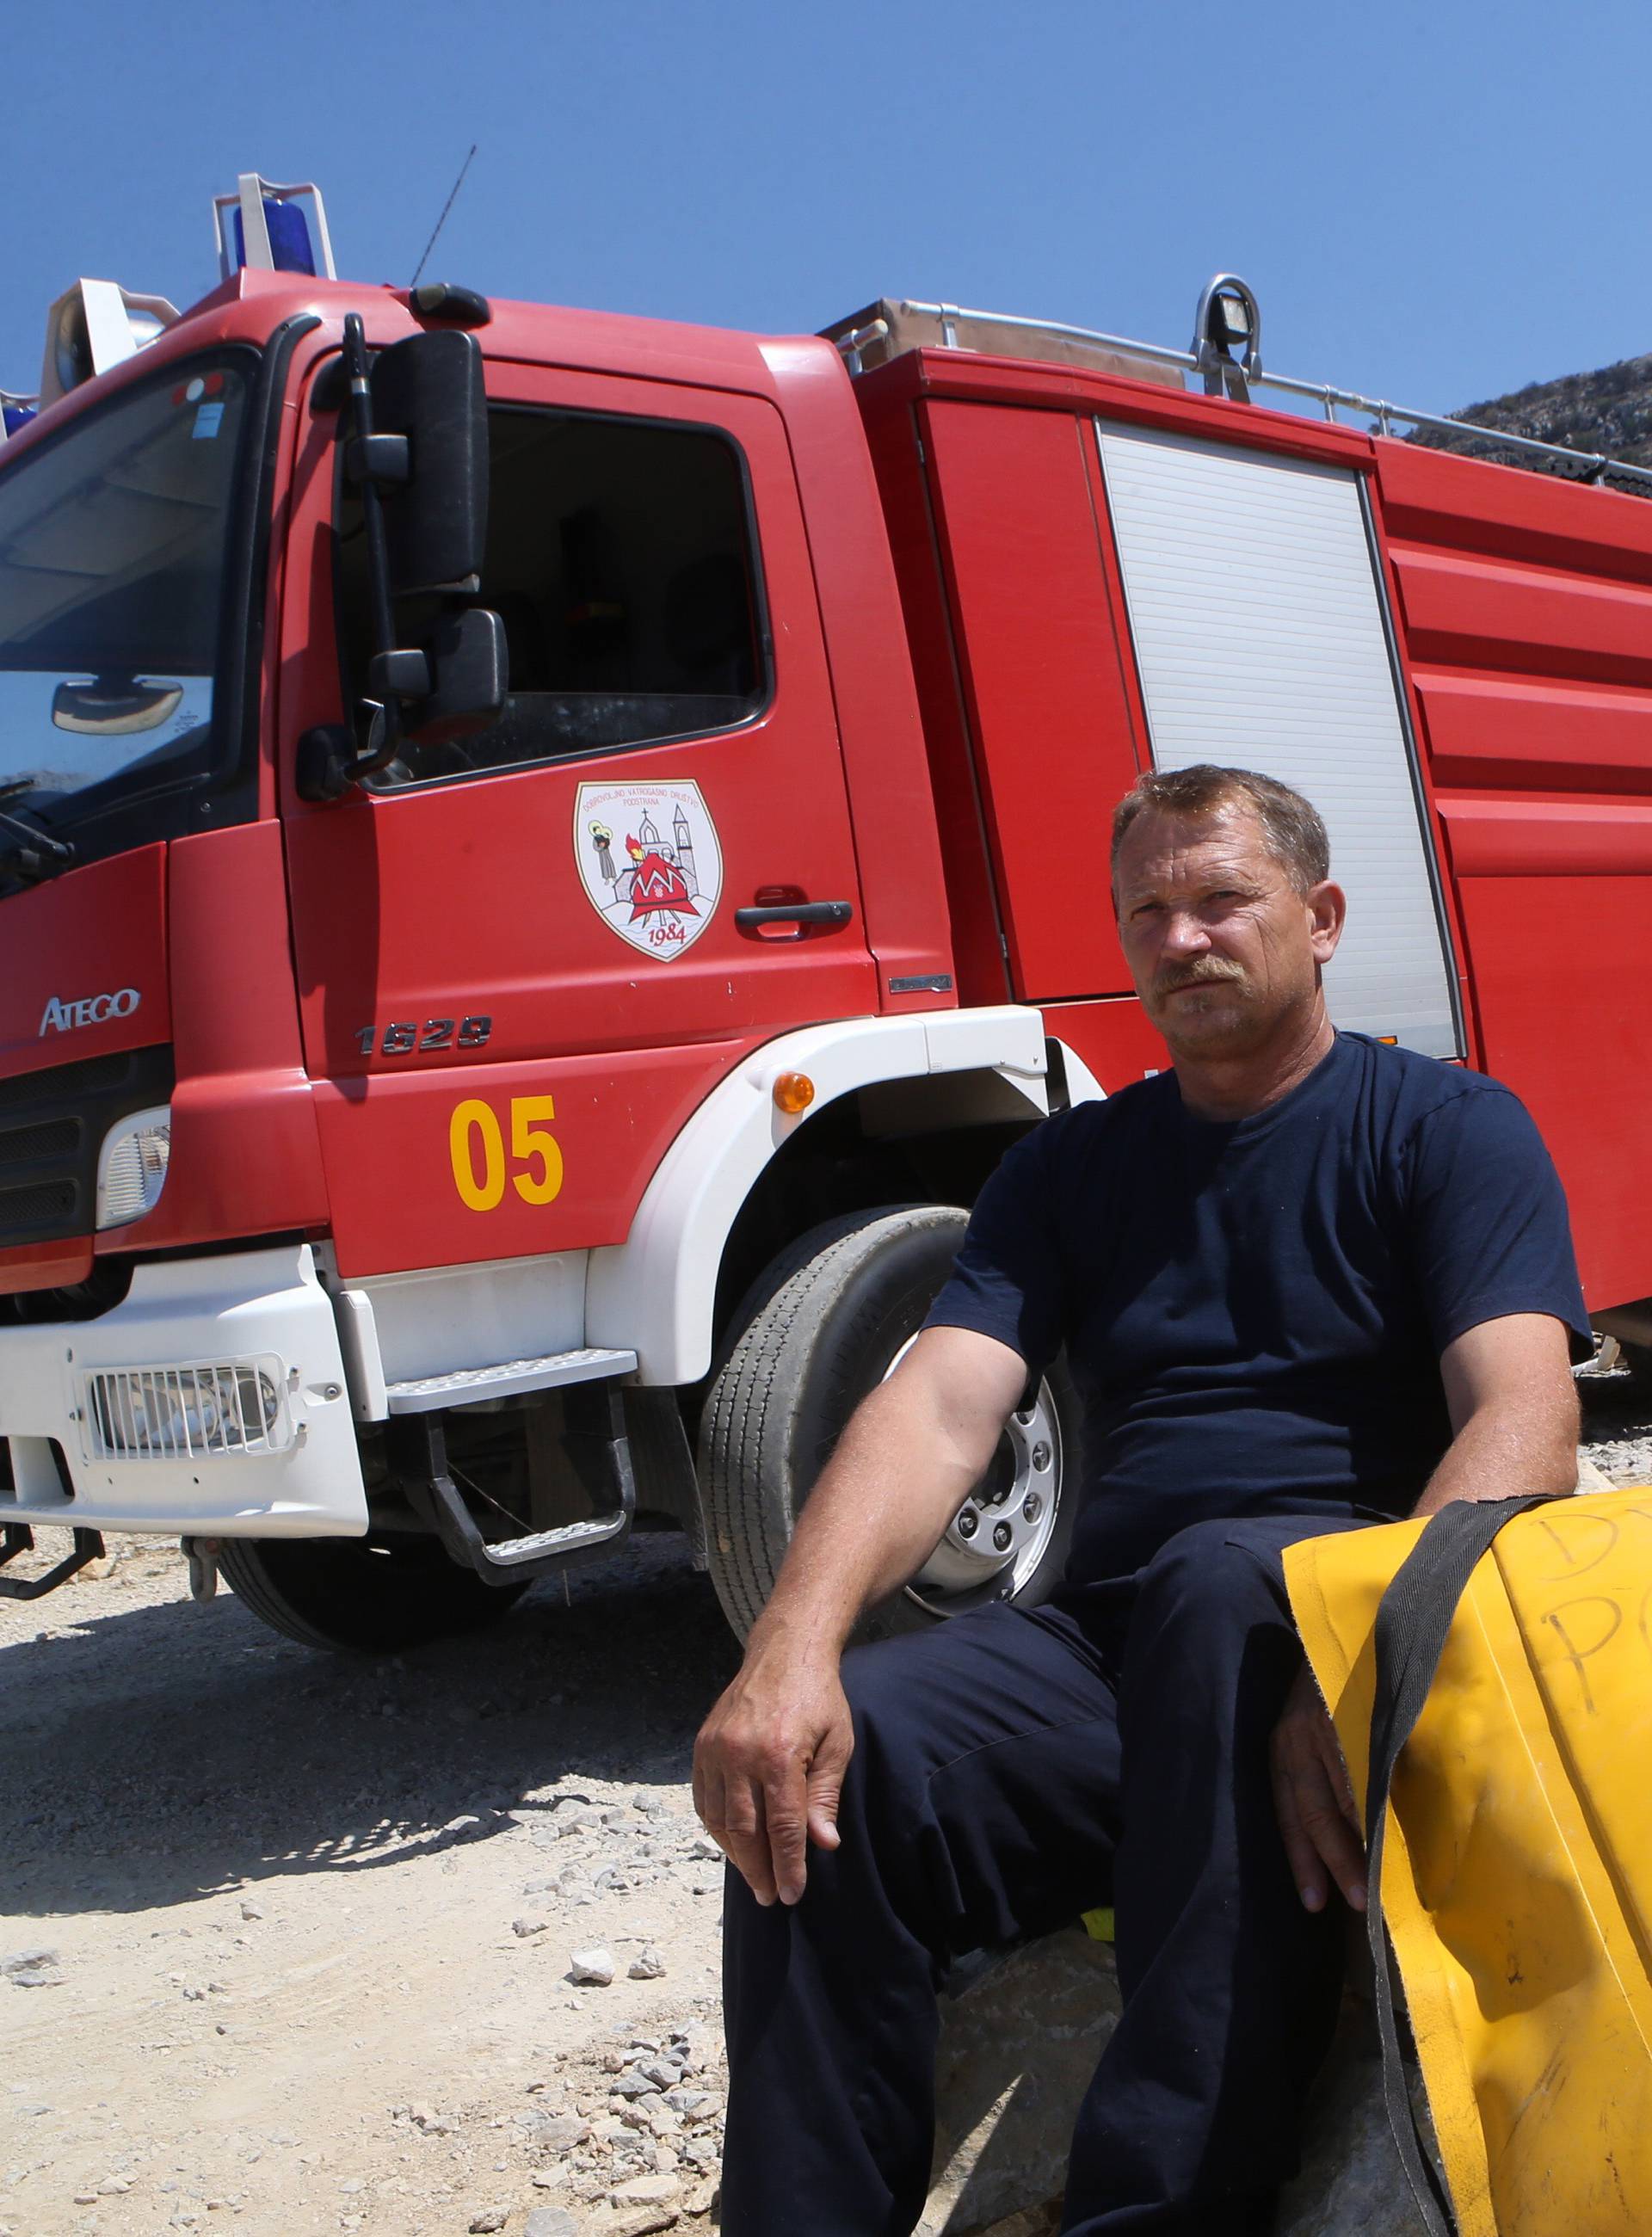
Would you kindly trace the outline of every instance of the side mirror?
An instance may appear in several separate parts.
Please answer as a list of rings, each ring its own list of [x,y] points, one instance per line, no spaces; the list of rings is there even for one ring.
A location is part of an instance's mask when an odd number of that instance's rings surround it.
[[[487,533],[488,493],[488,438],[481,353],[473,335],[453,329],[411,336],[379,353],[368,374],[372,430],[360,465],[378,485],[382,506],[389,592],[393,597],[430,592],[473,594],[479,589]]]
[[[394,650],[374,657],[370,676],[379,698],[364,752],[351,728],[341,725],[319,726],[306,732],[299,742],[295,783],[300,798],[320,803],[339,801],[362,778],[387,765],[403,741],[416,745],[443,744],[485,728],[502,712],[508,688],[508,651],[504,624],[499,614],[484,609],[467,609],[442,615],[423,650]],[[395,728],[388,730],[387,710],[395,709]]]
[[[349,312],[343,320],[342,365],[348,388],[345,464],[360,487],[372,636],[367,696],[358,701],[347,726],[317,726],[301,740],[296,782],[301,797],[327,802],[392,763],[403,740],[439,743],[484,728],[500,713],[509,679],[503,621],[492,611],[446,606],[421,646],[400,643],[395,602],[410,597],[464,599],[479,593],[487,536],[488,430],[480,350],[471,333],[453,330],[410,336],[369,360],[361,315]]]
[[[509,681],[506,631],[499,614],[485,609],[470,608],[442,616],[429,643],[430,691],[421,702],[404,709],[404,736],[418,745],[441,743],[474,733],[497,719],[504,706]]]

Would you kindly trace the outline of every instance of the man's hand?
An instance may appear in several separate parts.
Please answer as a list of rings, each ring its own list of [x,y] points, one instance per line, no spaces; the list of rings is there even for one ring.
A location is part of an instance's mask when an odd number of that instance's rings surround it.
[[[828,1851],[837,1846],[836,1811],[843,1776],[854,1747],[851,1719],[835,1654],[795,1655],[780,1651],[752,1657],[715,1705],[697,1739],[692,1788],[697,1813],[763,1905],[797,1903],[804,1891],[808,1839]]]
[[[897,1369],[858,1406],[803,1508],[770,1603],[753,1629],[743,1669],[713,1708],[697,1741],[693,1792],[698,1814],[763,1904],[796,1904],[804,1891],[807,1844],[836,1848],[837,1800],[853,1745],[851,1716],[838,1674],[842,1652],[862,1613],[915,1573],[989,1464],[1006,1419],[1027,1382],[1027,1364],[1010,1347],[972,1330],[941,1326],[921,1332]]]
[[[1276,1812],[1290,1864],[1305,1908],[1316,1913],[1328,1900],[1328,1878],[1334,1881],[1352,1909],[1364,1911],[1367,1898],[1363,1840],[1348,1777],[1335,1729],[1305,1663],[1295,1680],[1271,1740],[1271,1761]]]

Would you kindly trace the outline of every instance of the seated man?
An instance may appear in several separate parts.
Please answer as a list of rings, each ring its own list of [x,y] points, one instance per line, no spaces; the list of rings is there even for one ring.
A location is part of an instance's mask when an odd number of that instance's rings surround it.
[[[1305,799],[1265,777],[1209,766],[1141,778],[1114,817],[1113,896],[1133,980],[1177,1069],[1050,1118],[1013,1148],[981,1195],[953,1274],[902,1367],[859,1408],[809,1499],[772,1598],[697,1745],[696,1803],[731,1860],[725,1924],[726,2017],[731,2072],[722,2208],[724,2237],[898,2237],[921,2214],[930,2168],[936,1985],[956,1958],[1115,1902],[1123,2011],[1082,2107],[1072,2147],[1062,2230],[1250,2237],[1295,2164],[1303,2101],[1334,2025],[1344,1939],[1331,1888],[1363,1907],[1362,1854],[1338,1745],[1291,1626],[1279,1554],[1295,1539],[1434,1510],[1450,1500],[1571,1488],[1578,1418],[1568,1359],[1589,1349],[1559,1181],[1517,1099],[1483,1076],[1332,1029],[1320,983],[1345,918],[1321,819]],[[1087,1408],[1087,1481],[1066,1581],[1044,1608],[988,1607],[926,1632],[843,1653],[859,1617],[916,1569],[988,1465],[1008,1415],[1063,1343]]]

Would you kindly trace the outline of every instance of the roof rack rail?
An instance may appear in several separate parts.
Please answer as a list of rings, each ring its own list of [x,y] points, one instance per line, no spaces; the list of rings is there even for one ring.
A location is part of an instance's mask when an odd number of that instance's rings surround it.
[[[1206,393],[1250,402],[1252,387],[1262,386],[1310,401],[1333,424],[1343,411],[1368,415],[1378,423],[1372,432],[1389,437],[1396,422],[1448,435],[1457,443],[1482,445],[1514,454],[1513,462],[1541,471],[1564,468],[1567,478],[1589,484],[1621,476],[1652,495],[1652,470],[1599,453],[1588,453],[1454,418],[1415,410],[1321,382],[1305,381],[1261,369],[1260,317],[1253,291],[1235,274],[1216,274],[1200,294],[1193,349],[1184,351],[1062,322],[934,303],[903,301],[897,308],[918,320],[940,322],[940,346],[960,348],[959,330],[979,325],[1080,345],[1202,377]],[[886,314],[843,331],[827,330],[854,373],[862,370],[867,353],[880,344],[886,357],[901,346]]]

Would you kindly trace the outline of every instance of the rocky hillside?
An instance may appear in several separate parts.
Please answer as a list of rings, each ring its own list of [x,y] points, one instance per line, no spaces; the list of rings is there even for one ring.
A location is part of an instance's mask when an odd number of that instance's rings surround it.
[[[1523,435],[1586,454],[1597,454],[1652,468],[1652,353],[1627,360],[1601,369],[1533,384],[1506,396],[1469,406],[1452,416],[1476,426]],[[1457,448],[1452,438],[1436,430],[1418,430],[1413,439],[1430,447]],[[1652,496],[1652,484],[1625,479],[1617,485]],[[1496,456],[1480,445],[1473,445],[1475,456]],[[1530,466],[1535,462],[1529,457],[1518,462]]]

